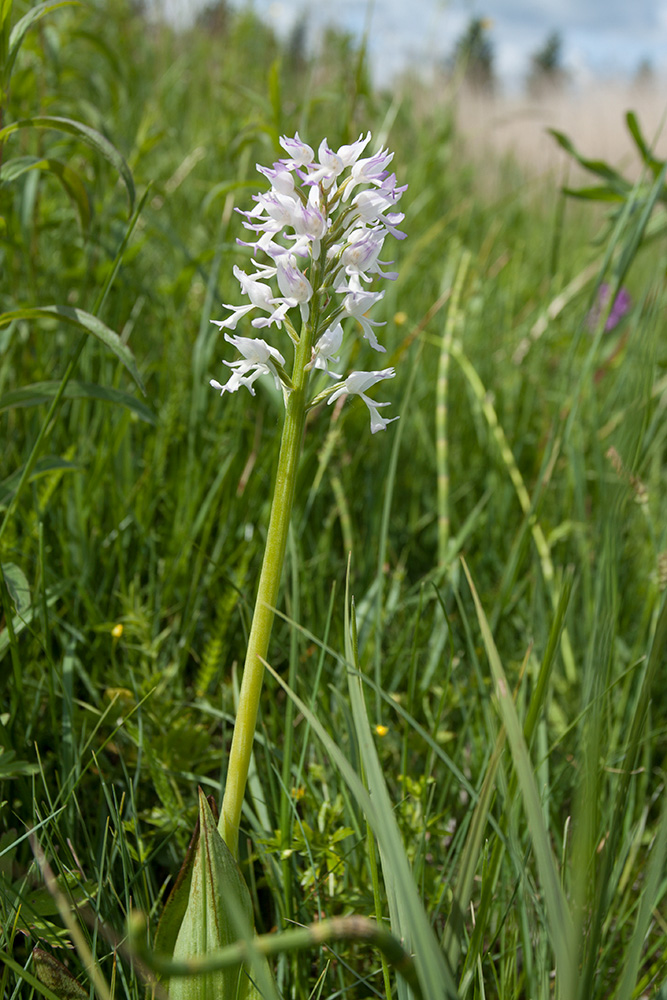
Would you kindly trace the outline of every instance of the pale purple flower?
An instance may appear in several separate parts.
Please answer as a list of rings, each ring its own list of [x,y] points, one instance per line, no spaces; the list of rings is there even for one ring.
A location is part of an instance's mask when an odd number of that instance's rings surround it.
[[[385,210],[393,205],[393,200],[382,193],[381,189],[367,189],[356,195],[352,202],[359,214],[361,221],[365,223],[380,221],[393,236],[398,239],[404,239],[406,235],[395,227],[405,218],[404,213],[391,212],[387,214]]]
[[[256,163],[256,169],[270,180],[273,190],[283,195],[294,195],[295,187],[293,174],[283,162],[279,161],[274,163],[272,168],[265,167]]]
[[[354,274],[350,277],[349,285],[338,289],[338,291],[348,291],[343,303],[344,313],[348,316],[356,318],[363,328],[363,335],[373,349],[380,352],[385,352],[385,348],[380,345],[372,328],[376,326],[381,326],[385,324],[378,321],[370,320],[366,314],[375,303],[384,297],[385,292],[372,292],[362,288],[358,275]]]
[[[256,379],[264,374],[273,375],[277,390],[281,384],[275,365],[276,360],[283,367],[286,361],[278,350],[274,348],[259,338],[247,338],[225,334],[225,339],[235,347],[242,354],[242,359],[234,362],[222,361],[225,365],[232,369],[232,373],[227,383],[222,384],[212,378],[209,385],[220,391],[220,396],[225,392],[235,392],[242,386],[247,387],[251,394],[255,395],[253,384]]]
[[[382,249],[386,232],[379,229],[371,229],[359,227],[350,233],[341,255],[341,261],[347,274],[351,275],[356,274],[370,280],[367,274],[376,273],[393,281],[397,276],[397,272],[383,272],[380,267],[383,262],[378,259]]]
[[[314,158],[314,153],[312,148],[301,140],[297,131],[293,139],[285,136],[280,137],[280,145],[288,154],[290,158],[282,162],[289,168],[304,167],[313,162]]]
[[[387,425],[397,419],[398,416],[388,419],[382,418],[378,412],[378,408],[390,405],[390,402],[375,402],[366,395],[366,391],[382,379],[392,378],[396,375],[393,367],[378,371],[356,371],[351,373],[339,387],[335,388],[328,400],[329,405],[342,395],[359,395],[369,409],[371,421],[371,433],[386,429]]]
[[[335,356],[342,344],[344,332],[341,324],[337,323],[328,328],[318,341],[313,349],[313,355],[311,360],[306,366],[306,370],[317,369],[327,372],[331,376],[337,378],[342,377],[329,369],[329,361],[338,362],[340,358]]]
[[[283,301],[291,308],[297,305],[305,306],[310,300],[313,294],[312,286],[306,277],[298,268],[294,257],[287,253],[276,258],[277,282],[284,297]],[[302,310],[302,316],[305,321],[309,312]]]
[[[355,163],[371,139],[371,132],[369,131],[364,138],[361,134],[354,143],[339,147],[337,154],[345,167],[350,167]]]
[[[308,185],[321,184],[325,191],[331,189],[335,182],[345,169],[355,164],[371,137],[370,131],[365,138],[360,135],[359,139],[354,143],[341,146],[336,152],[330,149],[326,137],[321,143],[318,150],[319,161],[310,167],[307,179]]]
[[[392,161],[394,153],[383,150],[373,156],[357,160],[351,167],[351,180],[343,196],[344,200],[348,199],[353,189],[361,183],[368,183],[380,186],[387,174],[384,168]]]
[[[614,329],[632,306],[632,298],[625,287],[620,287],[606,320],[604,330],[608,332]],[[588,314],[587,324],[590,330],[595,331],[598,325],[601,316],[607,307],[611,291],[610,284],[602,283],[599,287],[596,302]]]

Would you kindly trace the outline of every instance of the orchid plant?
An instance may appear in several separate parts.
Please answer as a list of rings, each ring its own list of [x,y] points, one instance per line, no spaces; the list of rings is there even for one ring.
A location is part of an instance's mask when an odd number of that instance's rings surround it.
[[[339,367],[345,336],[359,330],[372,349],[384,353],[375,331],[381,324],[368,318],[369,311],[385,294],[371,288],[375,276],[392,280],[398,275],[385,269],[380,257],[387,235],[404,238],[398,227],[405,216],[394,209],[406,187],[397,185],[396,175],[387,169],[394,155],[384,149],[371,156],[362,156],[371,139],[371,133],[333,151],[324,138],[317,153],[296,134],[279,140],[287,156],[270,166],[257,168],[270,182],[269,191],[254,195],[255,207],[242,213],[245,227],[257,238],[238,243],[253,249],[254,273],[248,274],[238,266],[233,269],[248,303],[224,306],[231,312],[225,319],[214,321],[241,356],[239,360],[222,362],[232,370],[225,384],[213,379],[210,384],[223,395],[245,387],[254,396],[256,380],[269,375],[284,395],[285,415],[271,515],[245,663],[219,827],[220,832],[232,853],[237,853],[239,823],[249,767],[264,670],[279,587],[307,410],[355,394],[369,407],[371,434],[384,429],[398,417],[385,418],[379,410],[390,404],[373,400],[367,393],[376,383],[395,376],[394,368],[351,372],[344,377],[331,366]],[[283,337],[282,349],[262,338],[232,335],[241,320],[252,314],[251,327]],[[294,360],[289,374],[284,353],[291,340]]]
[[[396,279],[380,258],[387,234],[402,240],[405,234],[397,228],[405,216],[395,210],[405,187],[397,186],[396,176],[387,169],[394,155],[384,149],[368,157],[361,156],[372,139],[370,133],[334,151],[324,138],[317,153],[297,135],[279,139],[286,156],[271,167],[257,166],[270,183],[269,190],[254,196],[255,207],[242,213],[245,227],[257,237],[239,244],[253,249],[254,272],[249,274],[236,265],[233,270],[248,303],[226,306],[230,315],[214,322],[241,357],[223,363],[232,371],[224,384],[212,378],[211,385],[222,395],[246,388],[254,397],[256,380],[268,375],[282,393],[285,411],[273,500],[228,763],[224,797],[218,823],[200,791],[199,829],[162,916],[155,941],[156,954],[171,956],[161,967],[153,954],[151,966],[169,976],[169,1000],[205,1000],[231,997],[247,1000],[275,994],[267,964],[257,961],[257,944],[251,946],[252,967],[212,968],[202,976],[188,977],[198,960],[210,961],[253,933],[250,897],[237,864],[239,825],[251,758],[264,671],[279,589],[307,413],[312,407],[357,395],[369,409],[371,434],[383,429],[399,417],[384,418],[379,411],[390,404],[366,395],[376,383],[395,376],[394,368],[338,373],[345,352],[344,337],[359,330],[374,351],[385,352],[375,332],[381,324],[367,315],[385,293],[371,288],[375,277]],[[279,346],[262,338],[234,335],[239,323],[249,317],[252,329],[270,331],[272,341],[282,338]],[[285,356],[291,340],[293,360],[289,373]],[[132,937],[137,944],[142,932],[135,927]]]

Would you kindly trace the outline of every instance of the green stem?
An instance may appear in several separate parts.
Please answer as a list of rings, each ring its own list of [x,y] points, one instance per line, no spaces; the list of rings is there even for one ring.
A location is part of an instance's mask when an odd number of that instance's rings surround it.
[[[234,730],[230,751],[224,795],[218,829],[234,857],[238,855],[238,835],[242,806],[250,763],[264,671],[280,584],[306,416],[308,372],[304,368],[311,358],[314,331],[317,327],[317,316],[313,316],[311,322],[304,325],[296,352],[291,390],[287,398],[285,421],[282,435],[275,487],[263,561],[249,638]]]

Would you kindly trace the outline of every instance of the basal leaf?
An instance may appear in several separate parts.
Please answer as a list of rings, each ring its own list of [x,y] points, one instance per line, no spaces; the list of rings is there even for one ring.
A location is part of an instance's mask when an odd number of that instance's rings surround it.
[[[34,948],[32,955],[36,973],[40,982],[52,990],[60,1000],[88,1000],[89,990],[84,988],[61,962],[49,953],[39,948]]]
[[[199,837],[194,851],[187,904],[175,942],[173,956],[176,961],[204,956],[244,937],[252,937],[254,926],[250,894],[238,865],[219,832],[207,800],[199,790]],[[261,995],[242,966],[231,966],[199,975],[171,977],[169,983],[169,1000],[257,1000]],[[262,979],[270,975],[265,960],[261,963]]]

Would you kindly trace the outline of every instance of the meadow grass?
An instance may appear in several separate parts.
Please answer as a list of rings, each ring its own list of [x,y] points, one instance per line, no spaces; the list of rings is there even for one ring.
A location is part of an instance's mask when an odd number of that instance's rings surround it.
[[[375,311],[396,377],[385,393],[402,419],[371,439],[363,405],[315,409],[309,417],[279,607],[242,823],[240,852],[261,946],[269,952],[279,995],[287,997],[635,998],[667,995],[666,813],[664,781],[667,542],[664,174],[649,175],[609,212],[563,195],[554,179],[528,181],[520,163],[486,161],[483,172],[497,171],[493,192],[466,150],[451,106],[424,110],[415,94],[376,94],[349,39],[334,35],[318,60],[281,46],[249,13],[178,37],[122,2],[42,8],[9,66],[9,31],[31,6],[4,0],[3,128],[32,118],[32,124],[1,135],[0,410],[2,414],[0,632],[0,973],[3,997],[62,996],[63,979],[40,970],[35,945],[67,965],[87,995],[141,997],[158,918],[184,855],[198,812],[197,786],[219,801],[268,514],[283,404],[271,382],[221,400],[207,385],[231,350],[208,321],[239,296],[231,266],[245,258],[235,207],[247,208],[258,183],[254,165],[277,158],[281,133],[340,144],[367,130],[394,150],[408,239],[394,246],[398,276]],[[633,308],[611,333],[588,327],[601,280],[628,287]],[[134,909],[146,914],[142,943],[127,944],[127,918]],[[57,116],[93,129],[44,127],[38,116]]]

